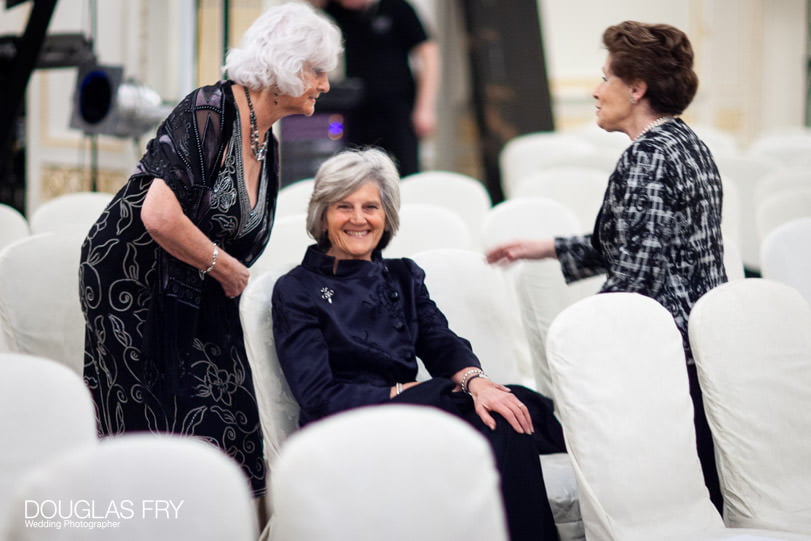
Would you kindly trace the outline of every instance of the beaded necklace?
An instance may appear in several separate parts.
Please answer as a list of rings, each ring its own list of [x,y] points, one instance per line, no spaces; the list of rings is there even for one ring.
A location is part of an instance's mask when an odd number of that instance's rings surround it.
[[[243,86],[249,109],[250,125],[251,132],[250,137],[251,151],[256,159],[261,162],[265,161],[268,143],[268,134],[266,133],[263,143],[260,146],[259,139],[260,139],[255,112],[248,88]]]

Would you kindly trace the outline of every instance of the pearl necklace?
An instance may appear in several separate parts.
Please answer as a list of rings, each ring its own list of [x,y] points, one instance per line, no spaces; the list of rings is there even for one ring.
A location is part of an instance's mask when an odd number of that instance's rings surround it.
[[[249,109],[250,124],[251,132],[250,136],[251,150],[256,159],[261,162],[265,160],[268,143],[268,135],[266,132],[264,140],[260,147],[259,140],[260,136],[258,131],[255,111],[253,107],[249,91],[247,87],[243,86]]]
[[[659,117],[650,122],[640,133],[636,138],[637,139],[650,130],[667,122],[674,119],[674,116],[665,116]]]

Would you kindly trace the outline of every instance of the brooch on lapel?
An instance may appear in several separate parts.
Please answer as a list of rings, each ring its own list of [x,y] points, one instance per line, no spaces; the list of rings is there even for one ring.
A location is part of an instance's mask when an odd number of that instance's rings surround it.
[[[322,287],[320,291],[321,291],[321,298],[331,304],[332,302],[332,298],[334,294],[334,291],[326,287]]]

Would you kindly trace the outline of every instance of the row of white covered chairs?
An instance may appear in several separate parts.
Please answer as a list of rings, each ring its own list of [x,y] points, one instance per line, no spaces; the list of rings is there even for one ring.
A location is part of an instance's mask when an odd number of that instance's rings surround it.
[[[697,126],[696,131],[707,143],[713,153],[724,183],[725,199],[722,224],[728,244],[734,242],[747,269],[758,273],[760,269],[760,245],[771,229],[793,218],[811,215],[811,163],[806,155],[811,149],[811,131],[800,129],[764,134],[744,151],[735,142],[731,135],[707,126]],[[578,213],[585,227],[591,227],[608,178],[628,140],[624,135],[608,134],[596,128],[590,129],[583,128],[566,132],[540,132],[521,135],[507,142],[501,152],[499,160],[503,191],[507,197],[532,195],[548,197],[558,196]],[[577,186],[565,184],[567,178],[574,178]],[[602,189],[599,180],[599,172],[603,172]]]
[[[252,541],[258,537],[256,509],[246,480],[237,463],[213,445],[191,437],[163,435],[126,435],[97,439],[94,406],[90,394],[79,376],[58,362],[37,356],[0,353],[0,428],[5,442],[0,451],[0,539],[20,541],[94,540],[131,541],[147,539]]]
[[[761,279],[736,280],[712,290],[697,302],[690,319],[690,339],[695,356],[707,414],[713,433],[725,505],[723,518],[710,502],[696,454],[693,416],[681,336],[668,311],[651,299],[634,293],[613,293],[591,296],[568,307],[555,319],[549,331],[548,354],[557,413],[562,423],[580,492],[580,507],[588,540],[744,540],[811,539],[811,514],[807,503],[811,487],[811,420],[804,409],[811,399],[811,309],[796,291],[782,284]]]
[[[13,242],[32,234],[63,231],[76,229],[86,233],[102,212],[112,198],[113,194],[102,192],[75,192],[58,196],[43,203],[36,208],[28,219],[12,207],[5,204],[0,204],[0,249]]]

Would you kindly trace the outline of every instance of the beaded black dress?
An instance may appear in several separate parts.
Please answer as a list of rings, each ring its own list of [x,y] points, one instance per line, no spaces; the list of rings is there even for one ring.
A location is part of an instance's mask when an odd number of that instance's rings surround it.
[[[92,227],[82,247],[80,274],[80,298],[86,321],[84,377],[95,401],[99,432],[102,436],[135,431],[164,432],[197,436],[223,449],[240,464],[257,496],[266,490],[260,426],[250,367],[247,362],[238,310],[239,299],[227,299],[219,282],[165,253],[146,231],[140,215],[145,196],[154,178],[163,178],[176,195],[186,215],[216,244],[248,266],[261,255],[271,231],[278,189],[277,146],[272,134],[255,204],[251,207],[242,172],[241,128],[231,92],[230,81],[196,90],[184,99],[161,126],[133,174]]]

